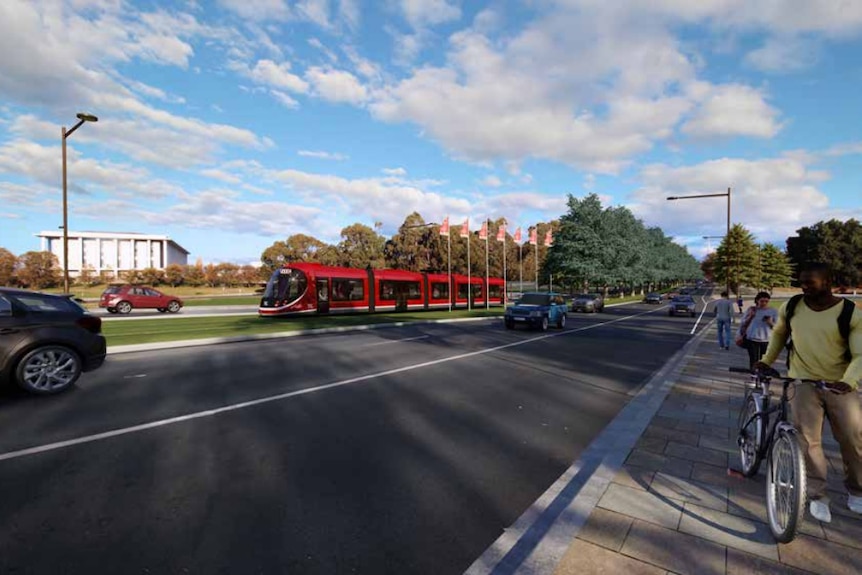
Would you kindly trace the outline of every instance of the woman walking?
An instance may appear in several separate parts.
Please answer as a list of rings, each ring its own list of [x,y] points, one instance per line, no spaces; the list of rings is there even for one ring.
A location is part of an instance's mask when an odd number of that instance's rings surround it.
[[[754,369],[754,365],[766,352],[772,331],[778,319],[778,310],[769,307],[770,295],[766,292],[759,292],[755,298],[755,304],[746,311],[736,338],[736,344],[747,349],[750,362],[750,369]]]

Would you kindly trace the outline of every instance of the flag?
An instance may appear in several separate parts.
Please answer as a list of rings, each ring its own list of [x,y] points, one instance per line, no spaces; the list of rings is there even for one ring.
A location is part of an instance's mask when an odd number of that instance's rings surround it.
[[[484,221],[480,231],[479,232],[479,239],[482,239],[487,241],[488,237],[488,224],[487,220],[485,221]]]
[[[544,246],[548,247],[552,245],[552,231],[549,229],[546,233],[544,241]]]
[[[514,233],[513,238],[514,242],[520,244],[520,243],[522,239],[521,234],[521,229],[519,226]]]
[[[496,236],[497,241],[501,242],[505,242],[506,234],[506,229],[505,225],[501,225],[498,229],[497,238]]]
[[[532,245],[537,245],[537,228],[531,228],[529,238],[529,244]]]
[[[461,227],[460,236],[462,238],[468,238],[469,236],[469,217],[462,225]]]
[[[445,236],[448,237],[449,235],[449,217],[447,216],[444,220],[440,227],[439,231],[441,236]]]

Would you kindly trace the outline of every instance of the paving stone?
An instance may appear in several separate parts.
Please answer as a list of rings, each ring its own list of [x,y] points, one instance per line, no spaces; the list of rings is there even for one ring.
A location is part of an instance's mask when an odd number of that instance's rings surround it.
[[[857,575],[862,572],[862,553],[857,549],[805,535],[799,535],[795,540],[788,544],[779,546],[779,554],[781,562],[801,569],[810,569],[815,568],[817,573],[824,575]]]
[[[718,450],[731,454],[731,456],[736,456],[738,453],[738,447],[735,440],[705,435],[700,437],[698,446]]]
[[[722,415],[720,416],[705,414],[704,424],[719,427],[736,428],[738,423],[736,413],[732,416],[728,415]]]
[[[702,423],[705,417],[703,414],[687,412],[687,411],[680,409],[667,409],[663,408],[658,411],[656,415],[660,417],[666,417],[684,421],[689,421],[697,423]]]
[[[644,562],[659,566],[679,575],[725,575],[725,564],[726,548],[704,539],[641,521],[635,521],[623,546],[622,553]]]
[[[586,523],[576,537],[594,544],[607,548],[616,552],[621,549],[626,536],[634,520],[632,517],[600,508],[595,508],[589,517]]]
[[[707,425],[702,423],[696,423],[684,421],[681,421],[675,425],[675,429],[696,433],[700,435],[708,435],[723,438],[729,438],[730,436],[729,428],[724,426]]]
[[[639,490],[611,483],[598,504],[602,508],[670,528],[677,528],[683,507],[684,502],[660,496],[653,492]]]
[[[701,447],[696,447],[672,441],[668,443],[664,454],[696,462],[708,463],[708,464],[727,467],[728,459],[728,454],[724,452]]]
[[[667,440],[662,438],[657,438],[641,437],[635,445],[635,449],[640,449],[651,452],[661,454],[667,445]]]
[[[727,487],[710,485],[682,478],[657,473],[649,489],[662,496],[691,503],[725,512],[727,511]]]
[[[718,485],[727,486],[732,486],[733,484],[742,480],[733,476],[729,476],[727,466],[720,467],[698,462],[694,462],[690,478],[697,481]]]
[[[629,487],[646,491],[652,482],[656,471],[641,467],[624,464],[620,470],[613,479],[612,482]]]
[[[626,464],[633,465],[682,477],[689,477],[692,471],[693,463],[689,461],[665,455],[657,454],[642,450],[636,449],[631,452],[626,461]]]
[[[682,517],[679,530],[684,533],[698,536],[728,547],[745,551],[768,559],[777,561],[779,557],[775,541],[767,524],[692,504],[687,502]]]
[[[728,548],[727,553],[727,575],[808,575],[809,572],[804,572],[789,566],[740,551],[732,548]]]
[[[645,430],[643,434],[644,437],[668,439],[692,445],[697,445],[700,437],[695,433],[681,433],[680,430],[659,426],[651,423]]]
[[[664,569],[637,560],[608,550],[596,545],[576,539],[567,551],[555,570],[553,575],[616,575],[620,574],[643,575],[665,575]]]
[[[757,489],[753,489],[747,485],[745,487],[737,486],[730,486],[728,490],[728,513],[756,520],[764,523],[768,522],[766,509],[765,492],[765,488],[761,482]]]
[[[653,417],[649,425],[654,425],[663,427],[673,429],[679,421],[674,418],[657,415]]]
[[[826,537],[829,541],[856,548],[862,550],[862,519],[858,520],[842,515],[835,513],[831,524],[821,524]]]

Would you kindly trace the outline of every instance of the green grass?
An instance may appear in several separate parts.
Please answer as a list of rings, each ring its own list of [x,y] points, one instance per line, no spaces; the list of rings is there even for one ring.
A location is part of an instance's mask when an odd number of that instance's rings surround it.
[[[103,322],[102,329],[109,347],[115,346],[216,337],[226,337],[275,333],[309,329],[430,320],[439,319],[498,317],[503,314],[503,310],[499,308],[491,310],[440,312],[418,312],[332,316],[317,316],[297,318],[261,318],[252,316],[185,318]]]

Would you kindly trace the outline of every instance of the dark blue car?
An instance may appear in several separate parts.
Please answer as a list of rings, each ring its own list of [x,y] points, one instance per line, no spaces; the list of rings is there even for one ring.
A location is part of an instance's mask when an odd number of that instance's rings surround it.
[[[561,294],[552,292],[544,292],[542,293],[526,293],[513,305],[506,309],[505,316],[505,325],[507,329],[512,329],[519,324],[541,329],[543,331],[547,330],[551,322],[561,329],[565,326],[567,307],[565,299]]]

